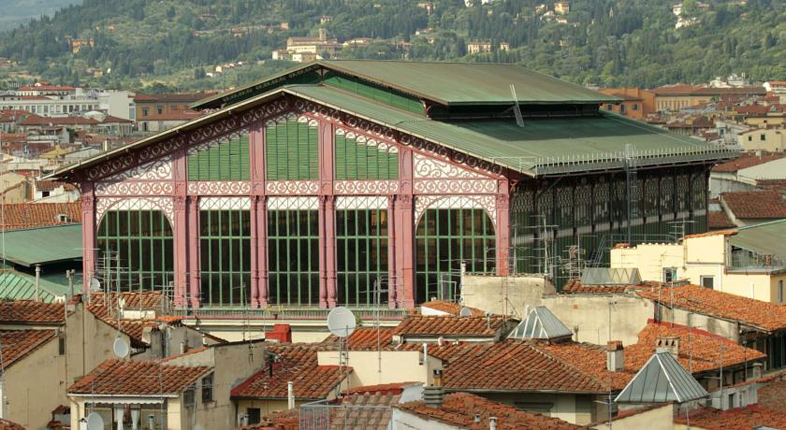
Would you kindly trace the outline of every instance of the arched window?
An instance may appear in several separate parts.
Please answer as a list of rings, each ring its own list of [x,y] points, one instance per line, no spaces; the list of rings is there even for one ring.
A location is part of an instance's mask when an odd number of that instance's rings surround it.
[[[434,298],[450,300],[458,299],[460,294],[459,286],[461,263],[466,263],[466,274],[484,274],[493,273],[495,269],[495,231],[491,220],[483,209],[427,209],[419,221],[416,233],[416,303],[423,303]]]
[[[159,290],[174,281],[173,242],[173,233],[169,221],[163,212],[156,210],[109,210],[104,216],[100,223],[97,236],[97,262],[94,277],[100,280],[105,287],[111,290],[119,289],[123,291]]]

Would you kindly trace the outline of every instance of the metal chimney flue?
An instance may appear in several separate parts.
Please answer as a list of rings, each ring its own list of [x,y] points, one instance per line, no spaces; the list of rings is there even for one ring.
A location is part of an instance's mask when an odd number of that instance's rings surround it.
[[[442,387],[442,370],[434,370],[433,377],[433,381],[432,386],[424,387],[423,397],[425,405],[432,408],[439,408],[443,404],[444,398],[444,391]]]

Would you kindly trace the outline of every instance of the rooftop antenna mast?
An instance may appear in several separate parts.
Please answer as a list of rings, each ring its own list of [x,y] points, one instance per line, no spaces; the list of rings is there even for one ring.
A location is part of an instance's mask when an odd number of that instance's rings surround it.
[[[510,84],[510,88],[511,94],[514,104],[513,108],[516,122],[517,126],[524,127],[524,123],[517,96],[514,84]]]

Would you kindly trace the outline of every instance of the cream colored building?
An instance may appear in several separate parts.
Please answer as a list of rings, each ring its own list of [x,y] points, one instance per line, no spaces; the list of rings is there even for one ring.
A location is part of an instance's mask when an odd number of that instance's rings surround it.
[[[642,280],[662,282],[683,281],[728,293],[774,303],[782,303],[784,299],[784,282],[786,282],[786,268],[778,264],[767,264],[766,255],[754,264],[743,261],[751,258],[748,254],[752,253],[756,254],[756,250],[741,248],[733,244],[733,238],[740,230],[726,230],[687,236],[679,243],[663,243],[641,244],[634,247],[619,246],[611,250],[611,268],[638,268]],[[744,236],[754,233],[757,226],[744,227]]]
[[[747,151],[783,152],[786,148],[786,130],[782,129],[771,129],[764,128],[760,129],[755,129],[738,134],[738,144]]]

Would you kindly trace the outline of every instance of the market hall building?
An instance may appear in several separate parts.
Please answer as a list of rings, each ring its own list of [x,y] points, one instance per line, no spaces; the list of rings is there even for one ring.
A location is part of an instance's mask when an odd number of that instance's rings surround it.
[[[572,246],[579,245],[588,260],[615,235],[630,233],[644,237],[667,234],[674,220],[689,220],[686,233],[706,231],[708,170],[718,161],[736,156],[736,151],[667,132],[602,111],[600,105],[620,100],[512,65],[365,61],[319,61],[291,69],[252,85],[196,103],[207,115],[188,123],[54,172],[53,176],[78,184],[82,192],[84,286],[95,278],[111,289],[142,290],[171,286],[177,306],[207,309],[369,307],[410,308],[433,298],[457,299],[460,272],[495,276],[546,273],[561,283]]]

